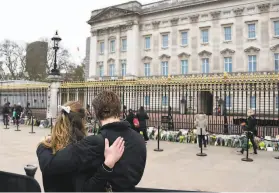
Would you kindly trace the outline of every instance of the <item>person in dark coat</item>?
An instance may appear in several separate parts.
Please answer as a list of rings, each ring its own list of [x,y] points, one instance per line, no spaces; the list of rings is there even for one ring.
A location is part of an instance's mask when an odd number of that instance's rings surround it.
[[[150,119],[149,118],[149,117],[144,109],[144,108],[145,107],[141,106],[136,116],[138,118],[140,127],[140,131],[144,132],[143,133],[143,135],[146,142],[147,140],[148,142],[149,138],[147,134],[147,127],[146,120]]]
[[[4,125],[9,125],[9,120],[8,116],[9,118],[10,108],[10,102],[6,102],[8,103],[5,103],[2,110],[3,118]]]
[[[126,122],[127,120],[130,124],[132,129],[138,132],[139,132],[139,130],[137,127],[136,129],[133,120],[134,122],[134,118],[136,118],[136,116],[131,108],[130,110],[129,108],[128,114],[126,118]]]
[[[88,170],[88,171],[79,173],[75,171],[68,171],[62,172],[58,174],[53,174],[48,172],[44,170],[45,164],[48,164],[48,160],[41,156],[47,156],[50,158],[62,149],[69,145],[75,144],[86,136],[86,129],[84,123],[84,119],[86,115],[86,111],[79,102],[75,101],[71,101],[62,106],[61,107],[61,112],[52,131],[52,136],[42,140],[42,141],[38,148],[37,153],[39,160],[40,168],[42,168],[43,182],[45,192],[71,192],[80,191],[84,190],[83,185],[79,183],[84,180],[87,176],[92,176],[89,180],[90,184],[93,185],[91,189],[93,191],[102,191],[106,186],[107,181],[110,177],[112,172],[112,168],[122,155],[124,150],[124,146],[123,139],[119,138],[115,141],[113,145],[109,147],[109,143],[107,139],[105,140],[104,151],[104,160],[102,164],[95,170]],[[102,139],[96,139],[97,141]]]
[[[19,122],[19,121],[21,117],[23,110],[23,109],[20,103],[17,103],[19,104],[15,107],[16,115],[15,120],[16,118],[16,123],[18,126]]]
[[[251,142],[253,146],[254,154],[257,154],[257,146],[254,140],[254,137],[257,136],[256,121],[255,114],[253,110],[251,109],[250,108],[247,112],[247,121],[241,124],[244,128],[244,131],[248,131],[248,138]],[[245,149],[244,148],[243,146],[242,148],[239,152],[243,154]],[[249,143],[249,141],[246,142]]]
[[[133,130],[127,121],[120,121],[121,111],[121,104],[118,96],[113,91],[104,91],[99,93],[92,103],[96,117],[100,122],[102,126],[99,131],[100,132],[97,136],[92,135],[84,138],[77,143],[71,144],[60,150],[53,155],[45,149],[39,148],[37,151],[38,158],[40,163],[40,167],[42,172],[49,175],[61,175],[70,172],[77,171],[81,174],[85,171],[91,171],[91,175],[82,176],[77,178],[78,180],[74,183],[79,187],[78,191],[95,191],[93,189],[96,184],[90,179],[94,173],[104,162],[104,138],[107,138],[111,144],[120,136],[124,138],[125,144],[125,148],[124,153],[120,160],[116,163],[111,173],[111,177],[107,180],[107,186],[111,188],[113,192],[119,192],[134,191],[136,186],[140,181],[144,172],[146,161],[146,146],[144,140],[140,134]]]

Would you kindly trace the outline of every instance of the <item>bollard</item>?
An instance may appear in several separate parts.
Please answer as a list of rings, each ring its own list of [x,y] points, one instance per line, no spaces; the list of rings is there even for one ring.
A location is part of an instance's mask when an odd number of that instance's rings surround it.
[[[33,126],[34,125],[33,120],[33,115],[31,115],[31,132],[28,133],[32,134],[36,133],[32,130],[34,129]]]
[[[29,164],[25,166],[24,169],[27,176],[34,178],[35,174],[37,170],[37,166]]]
[[[17,126],[16,124],[17,128],[15,131],[22,131],[20,130],[19,129],[19,120],[16,120],[16,121]]]
[[[249,151],[249,136],[248,138],[249,133],[248,130],[246,134],[247,140],[247,146],[246,157],[241,159],[242,161],[249,162],[253,162],[253,159],[252,159],[248,157]]]
[[[163,150],[164,149],[160,149],[160,126],[158,126],[158,130],[157,143],[157,148],[153,150],[157,152],[162,152]]]
[[[201,156],[202,157],[207,156],[207,154],[203,153],[203,140],[201,140],[201,149],[200,147],[201,152],[196,154],[197,156]],[[201,136],[203,136],[202,129],[201,130],[201,134],[200,132]],[[198,138],[198,140],[199,140],[199,139]]]
[[[3,115],[3,120],[5,124],[4,130],[5,129],[10,129],[7,127],[9,122],[8,115],[4,116],[6,115]]]

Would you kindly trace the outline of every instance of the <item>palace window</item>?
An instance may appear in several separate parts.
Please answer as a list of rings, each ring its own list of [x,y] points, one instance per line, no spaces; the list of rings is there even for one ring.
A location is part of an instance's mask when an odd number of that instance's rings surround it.
[[[181,74],[187,74],[188,72],[188,60],[181,60]]]
[[[162,75],[164,76],[168,76],[168,62],[166,61],[164,61],[161,63],[162,67]]]
[[[226,27],[224,27],[224,31],[225,41],[231,41],[232,39],[232,31],[230,26]]]
[[[167,48],[168,46],[168,34],[164,34],[163,36],[162,34],[162,46],[163,48]]]
[[[110,64],[109,67],[109,76],[115,76],[115,65],[114,64]]]
[[[126,60],[123,60],[121,63],[121,74],[122,76],[126,76]]]
[[[277,72],[279,72],[279,54],[277,53],[274,54],[275,70]]]
[[[105,66],[101,65],[99,67],[99,76],[102,77],[104,76],[104,67]]]
[[[188,32],[181,32],[181,44],[182,46],[186,46],[188,43]]]
[[[100,54],[104,54],[104,42],[100,42]]]
[[[224,60],[224,71],[227,72],[232,72],[232,58],[230,57],[225,57]]]
[[[162,96],[162,106],[168,106],[168,96]]]
[[[127,51],[127,39],[125,38],[124,37],[121,41],[121,51]]]
[[[115,52],[115,40],[110,40],[110,52],[113,53]]]
[[[209,58],[203,58],[202,61],[202,73],[209,73]]]
[[[250,108],[255,109],[256,107],[256,97],[255,96],[251,96],[250,99]]]
[[[231,97],[230,96],[226,96],[226,108],[231,108]]]
[[[279,21],[274,21],[274,32],[275,36],[279,36]]]
[[[201,39],[202,37],[202,43],[208,43],[209,41],[209,30],[207,29],[203,29],[201,32],[201,37],[202,35]]]
[[[145,49],[151,49],[151,37],[147,36],[149,37],[145,37]]]
[[[257,59],[256,55],[249,55],[248,58],[248,71],[251,72],[255,72],[257,67]]]
[[[248,37],[249,39],[253,39],[256,38],[256,24],[254,23],[252,24],[248,24]]]
[[[145,63],[144,66],[144,75],[146,76],[150,76],[151,75],[150,70],[150,63]]]

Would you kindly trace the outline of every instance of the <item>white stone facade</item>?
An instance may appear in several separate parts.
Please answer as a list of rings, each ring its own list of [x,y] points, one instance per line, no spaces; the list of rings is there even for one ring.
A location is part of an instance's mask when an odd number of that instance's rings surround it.
[[[279,69],[275,64],[279,64],[279,0],[172,0],[165,0],[159,2],[143,5],[136,1],[92,11],[91,19],[87,22],[91,25],[89,72],[87,78],[92,79],[102,76],[114,77],[129,76],[154,76],[205,73],[235,72],[272,71]]]

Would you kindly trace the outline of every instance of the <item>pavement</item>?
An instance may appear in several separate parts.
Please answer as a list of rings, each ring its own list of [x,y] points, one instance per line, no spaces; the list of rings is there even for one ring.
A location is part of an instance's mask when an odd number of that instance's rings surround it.
[[[197,145],[193,144],[183,144],[168,142],[161,142],[161,148],[165,151],[161,152],[154,152],[157,144],[154,140],[147,143],[148,152],[146,169],[143,177],[138,187],[160,188],[201,191],[224,192],[247,192],[261,192],[278,191],[278,181],[277,177],[279,169],[278,165],[279,160],[274,159],[274,156],[279,156],[279,152],[272,152],[260,151],[258,155],[248,155],[255,161],[251,162],[242,162],[241,159],[245,156],[236,153],[236,149],[225,147],[218,147],[210,146],[204,152],[209,156],[203,157],[199,157],[195,154],[199,152]],[[21,131],[15,131],[15,127],[11,126],[9,130],[4,130],[2,124],[0,127],[0,162],[1,170],[17,173],[25,174],[23,167],[27,164],[34,164],[38,165],[38,161],[36,155],[36,148],[41,139],[49,134],[51,130],[34,127],[35,134],[30,134],[31,126],[20,126]],[[42,185],[41,171],[38,169],[35,177],[38,182]]]

